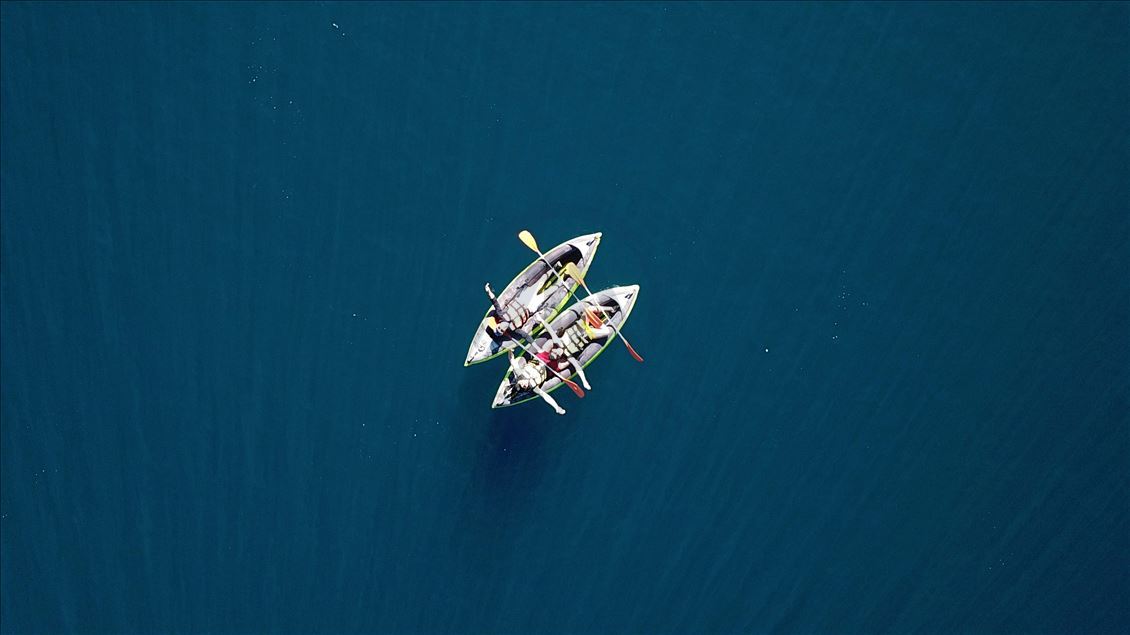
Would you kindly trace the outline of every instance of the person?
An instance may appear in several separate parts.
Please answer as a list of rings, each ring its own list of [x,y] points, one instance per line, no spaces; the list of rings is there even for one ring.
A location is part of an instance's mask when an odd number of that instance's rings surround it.
[[[550,368],[562,373],[572,370],[580,379],[585,390],[592,390],[582,366],[574,356],[570,355],[566,345],[554,330],[539,315],[538,320],[545,332],[551,337],[546,349],[536,354],[539,359]]]
[[[548,377],[547,367],[538,357],[531,360],[515,356],[512,351],[507,351],[510,365],[513,371],[512,378],[512,388],[523,392],[528,391],[533,392],[553,408],[558,415],[563,415],[567,412],[541,387]]]
[[[520,290],[503,293],[503,301],[496,297],[489,282],[483,286],[495,310],[495,320],[492,329],[495,336],[499,339],[516,335],[532,341],[523,330],[532,318],[552,311],[542,306],[547,298],[558,288],[549,282],[554,274],[546,270],[531,287],[537,290],[525,304],[517,300]]]
[[[601,312],[592,305],[587,305],[578,318],[562,331],[559,338],[566,353],[571,356],[577,356],[588,344],[597,339],[607,338],[616,333],[614,329],[610,324],[603,323]]]

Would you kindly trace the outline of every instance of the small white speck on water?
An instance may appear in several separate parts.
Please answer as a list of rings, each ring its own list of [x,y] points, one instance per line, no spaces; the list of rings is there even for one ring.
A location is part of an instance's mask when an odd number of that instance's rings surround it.
[[[336,29],[338,29],[340,28],[338,24],[333,22],[331,22],[332,27]]]
[[[766,353],[770,352],[769,351],[769,348],[765,348],[764,351]]]

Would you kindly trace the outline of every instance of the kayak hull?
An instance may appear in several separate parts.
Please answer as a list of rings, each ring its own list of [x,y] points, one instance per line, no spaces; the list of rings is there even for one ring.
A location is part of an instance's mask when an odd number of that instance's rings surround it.
[[[632,285],[612,288],[595,293],[576,303],[560,313],[549,325],[559,335],[583,316],[584,306],[595,302],[604,308],[617,331],[625,324],[633,309],[638,296],[639,285]],[[512,369],[508,369],[501,381],[492,404],[492,408],[504,408],[540,398],[534,393],[527,391],[515,392],[511,385]],[[615,331],[607,337],[590,340],[575,356],[583,369],[593,362],[617,336]],[[561,380],[551,374],[541,387],[545,392],[552,392],[564,384]],[[548,334],[543,334],[539,337],[531,334],[535,340],[533,350],[542,350],[550,341]],[[572,379],[575,372],[570,368],[559,374],[568,379]]]
[[[515,296],[519,302],[526,306],[536,294],[541,296],[540,301],[530,312],[541,312],[547,322],[556,316],[566,304],[580,283],[563,275],[564,282],[555,275],[550,273],[543,290],[533,288],[533,284],[549,273],[549,268],[541,258],[537,258],[509,283],[497,296],[502,303]],[[568,240],[545,252],[545,260],[553,264],[555,269],[561,270],[566,262],[574,263],[583,276],[587,273],[603,235],[597,232]],[[484,315],[469,346],[464,366],[469,366],[487,361],[516,348],[515,343],[508,338],[502,340],[496,339],[488,328],[489,324],[498,317],[492,305]],[[541,329],[540,325],[527,324],[527,331],[533,337]]]

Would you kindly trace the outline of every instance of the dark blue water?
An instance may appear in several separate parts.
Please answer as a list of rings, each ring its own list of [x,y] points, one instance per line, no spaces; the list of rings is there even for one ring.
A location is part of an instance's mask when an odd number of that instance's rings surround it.
[[[0,415],[0,629],[5,632],[794,633],[1110,633],[1130,631],[1130,5],[1120,4],[3,4],[0,16]],[[525,227],[547,247],[579,233],[605,232],[589,282],[643,287],[626,333],[647,361],[640,365],[617,346],[589,368],[594,388],[583,401],[559,390],[566,418],[539,404],[489,410],[504,362],[463,369],[464,352],[486,304],[483,281],[500,288],[533,257],[514,236]]]

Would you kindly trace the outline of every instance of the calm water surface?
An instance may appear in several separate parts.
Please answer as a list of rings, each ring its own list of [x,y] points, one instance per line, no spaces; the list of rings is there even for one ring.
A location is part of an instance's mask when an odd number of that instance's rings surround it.
[[[0,10],[0,631],[15,633],[881,633],[1124,633],[1130,630],[1130,376],[1130,4],[151,4],[5,3]],[[490,280],[497,290],[532,258],[514,235],[528,227],[546,247],[580,233],[605,232],[589,283],[642,285],[627,332],[646,363],[613,348],[589,369],[594,388],[583,401],[561,391],[566,418],[537,403],[498,412],[488,408],[504,364],[461,367]]]

